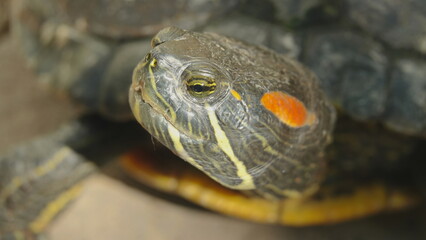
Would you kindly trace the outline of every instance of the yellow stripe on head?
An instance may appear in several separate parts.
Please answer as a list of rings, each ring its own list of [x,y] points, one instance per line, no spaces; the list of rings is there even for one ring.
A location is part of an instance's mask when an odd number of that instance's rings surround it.
[[[183,146],[180,140],[180,134],[178,130],[170,124],[168,124],[168,130],[169,134],[174,146],[175,151],[179,154],[178,155],[186,160],[191,164],[199,169],[202,169],[202,167],[192,158],[188,155]]]
[[[180,134],[178,130],[173,126],[170,124],[168,124],[168,132],[171,139],[172,140],[174,149],[179,156],[180,157],[184,159],[192,165],[206,174],[211,178],[218,182],[220,182],[218,178],[208,172],[204,172],[202,166],[196,162],[194,158],[190,157],[188,153],[185,150],[180,140]],[[224,184],[226,186],[231,188],[232,186]]]
[[[237,176],[243,181],[239,185],[233,186],[231,188],[242,190],[247,190],[254,189],[255,187],[252,177],[248,172],[246,167],[243,162],[242,162],[237,158],[227,137],[225,133],[220,126],[216,115],[214,109],[206,105],[207,110],[209,119],[214,131],[214,132],[218,145],[221,149],[235,165],[237,169]]]
[[[154,58],[149,65],[149,70],[151,86],[156,95],[165,106],[165,107],[169,109],[171,119],[174,121],[176,120],[176,114],[174,110],[163,97],[158,91],[155,80],[154,74],[152,68],[156,67],[157,65],[158,64],[156,59]]]

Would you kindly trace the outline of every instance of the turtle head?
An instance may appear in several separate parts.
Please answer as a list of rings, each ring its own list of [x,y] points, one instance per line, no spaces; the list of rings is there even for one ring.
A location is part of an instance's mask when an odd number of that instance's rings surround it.
[[[238,169],[221,149],[216,140],[218,132],[214,129],[231,122],[235,124],[238,119],[231,120],[231,113],[238,110],[241,118],[246,118],[248,113],[243,106],[233,106],[226,116],[217,117],[216,112],[225,101],[230,109],[232,79],[227,70],[211,58],[211,50],[204,46],[205,40],[191,32],[175,28],[167,28],[158,33],[152,40],[153,48],[138,65],[134,70],[133,81],[130,91],[130,101],[131,107],[140,124],[145,128],[156,138],[179,156],[204,172],[214,179],[228,187],[242,189],[250,189],[255,187],[252,183],[246,185],[244,177],[251,180],[250,175],[240,178],[237,173]],[[221,134],[224,130],[219,130]]]
[[[196,33],[172,27],[160,31],[152,40],[152,49],[134,70],[133,81],[130,91],[130,104],[133,112],[139,122],[156,138],[175,153],[226,187],[242,190],[254,190],[265,196],[298,195],[317,183],[321,172],[320,153],[323,149],[334,120],[333,111],[315,85],[315,79],[312,74],[298,64],[274,54],[268,50],[247,45],[241,42],[214,34]]]

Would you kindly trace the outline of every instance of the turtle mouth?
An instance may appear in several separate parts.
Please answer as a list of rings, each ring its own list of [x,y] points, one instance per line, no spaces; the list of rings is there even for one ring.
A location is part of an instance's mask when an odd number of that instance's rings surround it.
[[[142,87],[143,83],[141,84],[133,84],[130,90],[130,103],[132,111],[134,115],[138,122],[154,136],[158,138],[158,133],[150,130],[150,126],[155,125],[165,125],[163,126],[166,130],[169,125],[178,130],[180,134],[184,135],[192,139],[201,141],[204,139],[199,136],[195,136],[188,131],[177,124],[175,120],[173,120],[169,113],[153,99],[146,88]]]
[[[145,78],[139,82],[133,83],[129,95],[130,99],[130,103],[132,111],[135,117],[141,125],[145,128],[149,125],[157,124],[154,122],[161,122],[161,125],[165,125],[166,130],[169,124],[174,128],[178,130],[180,134],[184,135],[189,138],[196,141],[202,141],[207,140],[201,135],[196,135],[184,127],[179,124],[177,113],[171,106],[164,106],[161,101],[153,91],[150,86],[146,84]],[[157,137],[155,132],[149,132],[153,135]]]
[[[142,125],[144,121],[149,121],[149,118],[152,118],[151,114],[153,114],[157,117],[162,117],[169,123],[173,125],[174,118],[176,118],[175,114],[172,114],[173,110],[171,106],[168,104],[164,98],[158,91],[154,74],[152,71],[152,65],[155,60],[155,66],[157,63],[155,56],[154,58],[150,52],[145,58],[145,60],[136,67],[134,73],[132,85],[130,89],[130,95],[129,93],[131,107],[134,114],[137,119]],[[150,114],[146,115],[141,114],[141,109],[143,109]]]
[[[132,111],[135,117],[141,125],[145,128],[149,121],[147,120],[149,119],[161,117],[162,119],[167,117],[160,111],[158,106],[150,99],[146,93],[145,95],[141,85],[137,84],[130,89],[130,103]]]

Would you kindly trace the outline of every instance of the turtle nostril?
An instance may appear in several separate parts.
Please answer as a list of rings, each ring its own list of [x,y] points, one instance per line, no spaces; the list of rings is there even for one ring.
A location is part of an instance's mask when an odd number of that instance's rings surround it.
[[[134,91],[138,93],[141,93],[142,89],[143,88],[139,85],[137,85],[134,87]]]
[[[163,43],[165,41],[162,41],[158,38],[154,37],[151,42],[151,44],[152,48],[153,48]]]
[[[139,99],[143,101],[143,82],[137,81],[139,82],[134,82],[131,87],[133,92],[133,95]]]
[[[143,95],[143,88],[139,83],[132,85],[133,94],[132,94],[134,98],[138,101],[145,103],[146,103],[146,102]]]

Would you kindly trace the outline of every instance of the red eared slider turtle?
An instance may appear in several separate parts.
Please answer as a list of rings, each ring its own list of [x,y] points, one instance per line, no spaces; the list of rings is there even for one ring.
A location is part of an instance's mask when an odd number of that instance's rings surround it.
[[[333,88],[335,79],[326,77],[330,84],[322,84],[329,97],[325,96],[319,88],[316,78],[311,72],[292,60],[261,47],[257,47],[219,35],[207,33],[196,33],[175,28],[164,29],[152,39],[153,50],[136,66],[132,85],[130,80],[131,70],[148,50],[150,41],[141,38],[167,24],[181,20],[184,27],[194,27],[193,23],[205,23],[179,17],[191,15],[167,8],[169,2],[165,3],[164,22],[149,16],[147,26],[138,27],[137,12],[139,1],[110,1],[103,11],[89,4],[86,9],[81,8],[82,1],[23,1],[15,7],[14,31],[23,38],[24,48],[41,79],[92,109],[117,119],[126,119],[130,114],[128,106],[128,86],[131,84],[130,104],[136,118],[153,136],[195,168],[161,148],[152,153],[150,137],[144,134],[136,123],[113,123],[96,116],[84,116],[53,134],[22,147],[0,158],[0,236],[6,238],[30,237],[35,233],[41,233],[48,223],[78,192],[80,186],[76,183],[96,169],[87,160],[102,164],[113,155],[132,148],[138,149],[122,156],[120,162],[133,176],[156,188],[175,193],[207,208],[253,221],[303,226],[338,222],[383,211],[407,207],[417,201],[417,195],[411,191],[414,186],[411,175],[415,160],[416,146],[420,140],[387,131],[376,123],[357,123],[350,119],[377,97],[366,98],[361,107],[351,108],[355,100],[362,99],[357,88],[350,97]],[[351,49],[351,46],[326,47],[321,35],[307,47],[305,62],[322,76],[327,68],[344,75],[351,65],[318,64],[311,59],[317,53],[325,57],[330,50]],[[401,118],[393,122],[396,129],[409,134],[423,136],[426,128],[421,120],[426,113],[421,104],[412,120],[417,124],[407,132],[401,119],[412,117],[413,109],[405,111]],[[200,9],[221,12],[231,6],[220,0],[217,8],[194,4],[194,14],[203,13]],[[333,133],[336,118],[334,109],[326,98],[330,97],[352,117],[339,116]],[[397,95],[393,86],[391,93],[410,104],[414,101],[405,93]],[[384,117],[374,113],[374,120],[388,122],[388,117],[397,115],[397,111]],[[262,23],[271,33],[265,34],[276,38],[278,28]],[[104,14],[123,17],[117,21],[106,18]],[[375,59],[381,59],[377,54],[368,52]],[[206,19],[207,13],[194,18]],[[273,44],[280,42],[264,40]],[[388,102],[398,102],[392,98]],[[218,1],[205,1],[212,4]]]
[[[247,44],[215,34],[190,32],[176,28],[168,28],[157,34],[152,41],[153,48],[135,69],[130,94],[130,104],[137,120],[157,139],[179,156],[220,184],[209,183],[205,180],[196,181],[193,173],[182,187],[171,179],[180,173],[163,169],[163,181],[156,183],[154,173],[166,167],[150,163],[135,163],[136,156],[130,156],[123,161],[129,166],[141,165],[148,173],[141,170],[135,175],[157,187],[176,192],[189,199],[216,210],[261,222],[272,222],[293,225],[305,225],[335,222],[387,209],[400,208],[411,204],[414,199],[389,185],[366,185],[364,189],[353,183],[376,180],[386,182],[385,175],[396,171],[390,166],[407,157],[412,143],[409,139],[378,129],[347,122],[344,116],[338,126],[334,143],[324,152],[325,146],[330,143],[335,119],[335,111],[321,91],[314,75],[299,64],[269,50]],[[230,189],[243,191],[246,196],[227,190],[219,190],[221,185]],[[372,169],[368,170],[362,164],[366,160]],[[390,168],[380,170],[380,163]],[[323,169],[328,161],[328,170]],[[346,169],[345,164],[354,165]],[[214,186],[215,191],[207,186]]]

